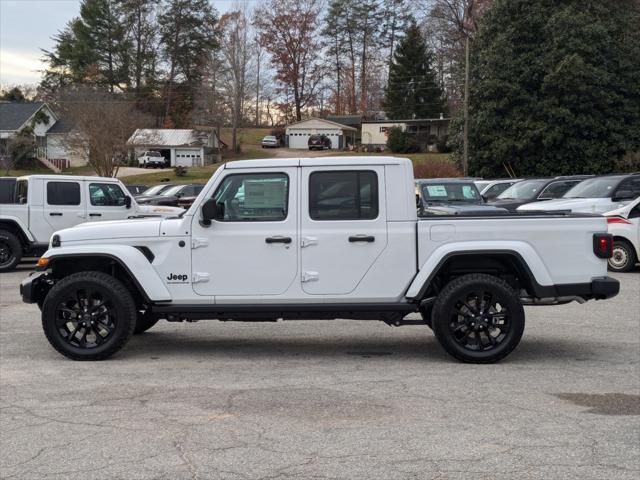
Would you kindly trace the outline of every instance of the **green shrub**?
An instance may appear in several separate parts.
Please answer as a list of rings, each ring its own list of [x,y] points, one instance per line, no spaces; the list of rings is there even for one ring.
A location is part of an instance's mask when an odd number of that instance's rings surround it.
[[[187,175],[187,168],[183,166],[175,166],[174,169],[174,173],[176,177],[183,177]]]
[[[387,147],[394,153],[408,153],[410,147],[409,142],[408,134],[399,127],[393,127],[388,130]]]

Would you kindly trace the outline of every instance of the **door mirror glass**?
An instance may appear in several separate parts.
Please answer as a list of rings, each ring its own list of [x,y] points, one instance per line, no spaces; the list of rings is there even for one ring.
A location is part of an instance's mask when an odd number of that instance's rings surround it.
[[[624,200],[629,200],[634,199],[634,194],[635,193],[630,190],[620,190],[615,193],[613,198],[612,199],[613,202],[616,202]]]
[[[210,225],[212,220],[218,219],[219,213],[221,217],[223,215],[217,203],[215,198],[210,198],[203,204],[201,209],[202,213],[202,225]]]

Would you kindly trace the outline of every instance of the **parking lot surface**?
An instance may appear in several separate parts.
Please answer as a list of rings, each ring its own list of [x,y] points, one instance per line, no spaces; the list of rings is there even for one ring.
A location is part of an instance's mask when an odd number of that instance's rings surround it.
[[[427,326],[390,327],[375,321],[310,321],[267,323],[226,323],[203,321],[193,324],[162,323],[132,341],[111,360],[100,362],[72,362],[51,349],[41,330],[38,307],[21,303],[17,284],[30,270],[26,268],[0,276],[0,477],[27,479],[462,479],[636,479],[640,474],[640,273],[620,274],[622,293],[611,301],[550,307],[527,307],[527,326],[521,346],[501,364],[481,366],[456,363],[441,350]]]

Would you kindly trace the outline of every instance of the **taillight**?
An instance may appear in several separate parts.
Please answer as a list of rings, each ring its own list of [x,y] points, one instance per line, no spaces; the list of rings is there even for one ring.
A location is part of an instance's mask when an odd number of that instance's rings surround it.
[[[607,217],[607,223],[610,224],[632,224],[632,222],[631,222],[626,219],[622,217],[617,216],[613,216],[611,217]]]
[[[608,259],[612,257],[613,253],[613,236],[609,234],[594,234],[593,239],[593,249],[594,253],[597,257],[602,258]]]

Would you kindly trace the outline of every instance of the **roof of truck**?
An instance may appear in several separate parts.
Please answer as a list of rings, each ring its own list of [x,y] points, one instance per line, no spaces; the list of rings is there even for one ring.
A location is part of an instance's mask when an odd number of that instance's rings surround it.
[[[315,166],[356,166],[397,165],[411,161],[406,158],[388,156],[325,156],[323,157],[289,158],[273,159],[239,160],[226,163],[224,167],[229,169],[242,168],[265,168],[282,167]]]
[[[19,177],[18,176],[18,180],[27,179],[61,180],[84,181],[104,181],[108,180],[115,181],[119,181],[119,179],[111,177],[88,176],[68,175],[42,174],[35,174],[33,175],[27,175]]]

